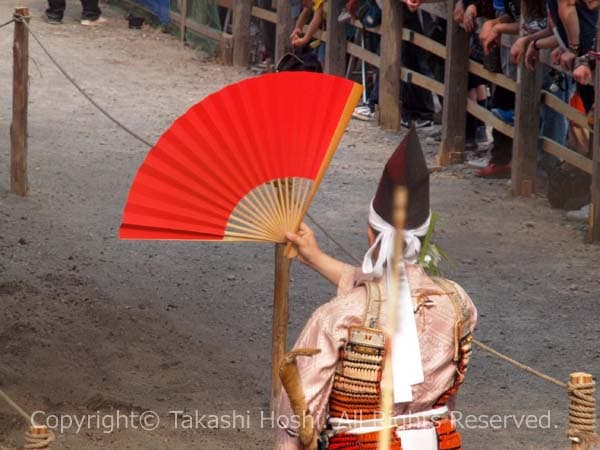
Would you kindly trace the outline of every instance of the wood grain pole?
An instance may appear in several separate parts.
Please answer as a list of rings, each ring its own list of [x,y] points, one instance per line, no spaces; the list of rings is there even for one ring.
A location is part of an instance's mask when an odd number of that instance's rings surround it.
[[[442,116],[442,138],[438,155],[439,165],[446,166],[452,163],[462,162],[464,158],[464,153],[467,99],[468,89],[468,73],[465,69],[468,65],[469,58],[468,45],[468,34],[453,20],[454,2],[448,1],[447,6],[447,55],[445,64],[444,85],[444,100]]]
[[[513,195],[527,197],[533,194],[534,188],[537,164],[537,154],[539,127],[540,95],[542,83],[542,71],[540,65],[536,64],[535,72],[528,71],[522,61],[518,69],[517,80],[514,135],[512,147],[511,180],[511,190]]]
[[[286,244],[275,244],[275,274],[272,331],[272,379],[271,408],[277,417],[278,413],[278,401],[281,390],[281,382],[279,376],[279,368],[285,355],[287,344],[287,329],[289,313],[289,294],[290,272],[291,260],[285,256],[285,252]]]
[[[327,73],[343,77],[345,75],[346,59],[346,24],[338,21],[338,17],[342,10],[344,5],[343,0],[330,0],[326,2],[327,14],[326,40],[325,71]]]
[[[252,0],[236,0],[233,4],[233,19],[232,23],[233,45],[233,64],[236,66],[248,67],[250,63],[250,26],[251,20]]]
[[[591,242],[600,242],[600,131],[600,107],[594,108],[594,130],[592,144],[592,166],[591,195],[591,199],[589,221],[589,238]],[[594,86],[595,88],[595,105],[600,105],[600,70],[595,70]],[[600,28],[597,27],[596,44],[596,50],[600,49]]]
[[[593,381],[593,377],[591,374],[583,372],[575,372],[570,374],[569,378],[569,382],[573,385],[582,385],[594,382]],[[585,443],[578,440],[571,439],[571,450],[589,450],[590,446]]]
[[[403,20],[403,11],[404,5],[398,0],[383,0],[382,11],[380,54],[379,89],[379,123],[382,128],[394,131],[399,131],[401,127],[401,108],[400,97],[401,75],[401,56]]]
[[[275,52],[275,66],[280,60],[291,48],[290,36],[293,29],[294,24],[292,19],[291,2],[290,0],[277,0],[276,16],[277,20],[276,27]]]
[[[21,196],[27,196],[29,189],[27,170],[27,157],[28,145],[27,141],[28,125],[28,78],[29,40],[29,34],[24,24],[20,21],[16,21],[14,25],[13,66],[13,115],[10,129],[11,147],[11,191]],[[29,23],[29,9],[25,7],[16,7],[14,16],[22,16]]]
[[[185,46],[185,34],[186,30],[187,8],[187,0],[181,0],[181,8],[180,13],[181,11],[180,24],[180,41],[182,46]]]

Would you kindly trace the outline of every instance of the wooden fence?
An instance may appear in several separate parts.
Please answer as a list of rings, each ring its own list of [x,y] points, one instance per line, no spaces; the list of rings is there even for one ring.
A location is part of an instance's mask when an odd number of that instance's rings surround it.
[[[447,19],[447,33],[445,46],[423,35],[403,27],[403,7],[397,0],[382,0],[382,24],[367,31],[381,35],[380,53],[376,54],[346,39],[346,24],[337,22],[337,18],[344,4],[343,0],[330,0],[326,2],[327,18],[326,30],[317,32],[317,37],[326,43],[324,71],[344,77],[348,55],[379,69],[379,124],[383,129],[400,130],[401,124],[400,83],[405,80],[444,97],[442,116],[443,128],[438,160],[443,166],[464,161],[466,113],[470,113],[488,125],[513,139],[512,176],[511,190],[514,195],[529,196],[535,191],[536,155],[538,140],[542,140],[543,150],[592,175],[592,202],[590,210],[589,237],[591,241],[600,241],[600,139],[593,134],[593,159],[588,158],[546,137],[538,137],[540,104],[543,104],[567,117],[571,121],[591,131],[585,115],[548,92],[541,90],[541,68],[539,64],[535,73],[519,66],[517,82],[501,74],[491,72],[468,57],[468,34],[453,21],[454,2],[426,2],[421,7],[434,16]],[[249,66],[251,53],[250,25],[252,18],[270,22],[276,26],[275,61],[290,50],[289,36],[293,28],[290,0],[272,0],[273,10],[256,7],[253,0],[216,0],[217,5],[233,12],[231,34],[213,29],[183,18],[184,14],[171,13],[171,21],[174,25],[219,42],[224,52],[231,51],[231,56],[223,59],[237,66]],[[468,99],[467,77],[469,72],[515,93],[516,99],[514,126],[502,121],[476,102]],[[403,42],[409,42],[446,60],[443,83],[402,66],[400,56]],[[596,108],[594,124],[600,123],[600,108]],[[600,85],[599,70],[595,77],[595,87]],[[351,24],[358,29],[362,29],[360,22],[355,21]],[[121,0],[131,4],[133,0]],[[600,89],[596,89],[596,96],[600,94]]]

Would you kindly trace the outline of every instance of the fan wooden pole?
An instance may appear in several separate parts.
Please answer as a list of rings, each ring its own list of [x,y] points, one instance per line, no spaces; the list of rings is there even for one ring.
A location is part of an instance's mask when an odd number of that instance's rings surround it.
[[[275,273],[272,332],[272,387],[271,408],[277,418],[278,412],[278,402],[281,389],[281,382],[279,376],[279,367],[284,357],[287,344],[287,328],[289,312],[288,304],[289,296],[290,269],[291,261],[285,255],[286,244],[275,244]]]

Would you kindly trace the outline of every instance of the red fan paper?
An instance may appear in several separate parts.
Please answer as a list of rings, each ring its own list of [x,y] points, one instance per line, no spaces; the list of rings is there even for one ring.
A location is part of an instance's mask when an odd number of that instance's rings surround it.
[[[209,96],[191,108],[173,123],[150,151],[134,179],[124,210],[119,237],[127,239],[240,240],[284,242],[286,230],[297,229],[332,158],[361,93],[361,86],[343,78],[309,72],[285,72],[251,78],[231,85]]]

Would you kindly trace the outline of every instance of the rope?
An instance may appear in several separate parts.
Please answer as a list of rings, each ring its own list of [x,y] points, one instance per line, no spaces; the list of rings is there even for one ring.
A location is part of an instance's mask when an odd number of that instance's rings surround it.
[[[152,144],[130,129],[114,117],[103,108],[91,97],[78,84],[66,71],[52,55],[42,43],[35,33],[32,31],[24,17],[16,15],[14,20],[24,24],[30,34],[42,49],[47,56],[62,74],[86,99],[107,118],[120,128],[136,139],[149,147],[153,146]]]
[[[22,416],[23,416],[26,421],[30,426],[31,424],[31,416],[26,413],[23,408],[22,408],[13,400],[2,390],[0,388],[0,397],[1,397],[14,409]]]
[[[568,387],[569,401],[569,425],[568,436],[575,441],[588,444],[600,442],[600,439],[596,433],[596,404],[594,396],[595,388],[595,382],[577,384],[569,382]]]
[[[477,340],[473,340],[473,343],[485,351],[507,362],[524,371],[556,385],[563,388],[567,388],[567,384],[555,378],[545,374],[510,357],[488,346]]]
[[[502,353],[477,340],[473,339],[473,343],[480,348],[489,353],[532,375],[536,376],[548,382],[563,388],[568,388],[567,384],[555,378],[545,374]],[[311,221],[335,244],[354,261],[360,263],[361,261],[346,248],[328,233],[322,225],[313,217],[307,214]]]
[[[351,253],[351,251],[347,249],[328,232],[322,225],[307,212],[306,215],[320,231],[338,247],[338,248],[355,262],[359,264],[363,264],[361,260]]]
[[[14,18],[2,24],[0,24],[0,29],[5,27],[13,23],[14,21],[15,23],[15,19]]]
[[[52,431],[47,429],[44,425],[43,427],[33,428],[25,433],[25,443],[24,448],[25,450],[36,449],[48,449],[51,443],[55,440],[55,436]],[[36,429],[35,433],[31,432]]]

